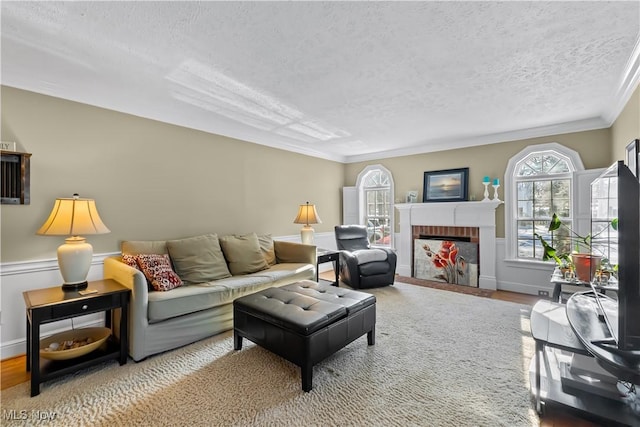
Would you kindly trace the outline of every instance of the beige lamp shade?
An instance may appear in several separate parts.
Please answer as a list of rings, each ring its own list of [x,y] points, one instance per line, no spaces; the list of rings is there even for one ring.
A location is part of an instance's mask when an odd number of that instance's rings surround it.
[[[294,223],[299,224],[303,224],[307,225],[312,224],[322,223],[321,219],[320,219],[315,206],[306,202],[306,204],[299,206],[299,210],[297,215],[295,219],[294,218]]]
[[[297,215],[295,219],[294,218],[294,223],[299,224],[305,224],[301,230],[301,240],[303,244],[314,245],[314,229],[308,224],[313,224],[322,223],[317,212],[315,205],[310,205],[308,201],[306,204],[299,206],[299,210]]]
[[[79,289],[87,286],[87,276],[91,265],[93,250],[91,245],[80,235],[103,234],[111,232],[102,221],[98,213],[94,199],[81,199],[75,193],[73,198],[57,198],[49,217],[37,232],[38,235],[69,236],[63,245],[59,246],[57,253],[58,262],[61,274],[64,280],[63,289]]]
[[[102,221],[97,210],[95,200],[91,199],[84,199],[78,198],[57,198],[49,217],[37,232],[38,235],[63,235],[72,236],[98,234],[105,234],[111,232]]]

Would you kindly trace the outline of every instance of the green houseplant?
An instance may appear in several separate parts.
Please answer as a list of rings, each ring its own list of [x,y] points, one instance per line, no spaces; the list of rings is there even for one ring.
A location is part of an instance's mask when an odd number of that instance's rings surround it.
[[[554,213],[550,222],[548,229],[549,232],[557,232],[563,229],[567,232],[565,238],[571,242],[571,252],[566,251],[560,252],[546,241],[544,237],[537,233],[533,234],[541,243],[543,247],[543,260],[554,260],[560,269],[573,267],[579,280],[587,282],[591,280],[594,276],[596,271],[601,265],[611,272],[615,272],[617,266],[611,266],[608,259],[598,254],[594,254],[594,248],[592,244],[593,239],[603,232],[607,228],[604,228],[594,235],[588,234],[584,236],[580,235],[568,226]],[[618,230],[618,219],[616,218],[610,221],[610,225],[614,230]]]

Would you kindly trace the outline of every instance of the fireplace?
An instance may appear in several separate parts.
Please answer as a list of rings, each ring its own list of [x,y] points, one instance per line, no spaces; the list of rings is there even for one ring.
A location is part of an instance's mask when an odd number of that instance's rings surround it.
[[[423,236],[467,238],[478,246],[478,287],[485,289],[497,289],[495,273],[496,269],[495,209],[503,202],[499,201],[490,201],[486,202],[459,202],[396,204],[400,219],[400,234],[395,246],[398,252],[398,262],[397,271],[399,275],[412,276],[414,271],[415,240]]]
[[[413,226],[413,258],[412,277],[423,279],[473,287],[478,287],[479,267],[477,228],[471,227],[438,227],[445,230],[432,230],[436,227],[424,226]],[[425,228],[430,234],[420,234]]]

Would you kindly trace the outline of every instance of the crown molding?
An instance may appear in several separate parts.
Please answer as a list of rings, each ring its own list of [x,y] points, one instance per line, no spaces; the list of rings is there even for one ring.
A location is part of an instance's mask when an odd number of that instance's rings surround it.
[[[386,158],[397,157],[471,147],[532,138],[555,135],[606,128],[610,126],[602,117],[595,117],[586,119],[569,122],[513,131],[483,135],[471,138],[463,138],[456,140],[449,139],[443,140],[430,141],[421,145],[382,152],[353,156],[349,156],[345,163],[352,163],[364,161],[380,160]]]
[[[611,127],[628,102],[640,81],[640,35],[632,52],[631,56],[624,69],[620,79],[620,83],[614,95],[612,104],[607,112],[603,114],[604,119]]]

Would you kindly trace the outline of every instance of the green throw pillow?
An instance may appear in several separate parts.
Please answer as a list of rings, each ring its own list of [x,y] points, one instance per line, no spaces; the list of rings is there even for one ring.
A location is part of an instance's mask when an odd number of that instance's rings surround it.
[[[258,235],[258,240],[265,260],[270,267],[276,264],[276,259],[273,240],[271,234],[267,234],[263,235]]]
[[[178,240],[170,240],[166,242],[167,248],[176,272],[184,282],[193,284],[202,283],[225,278],[232,276],[230,274],[216,234],[209,234]]]
[[[220,243],[232,275],[239,275],[252,273],[269,268],[260,246],[257,235],[254,233],[249,234],[238,236],[239,235],[220,237]]]

